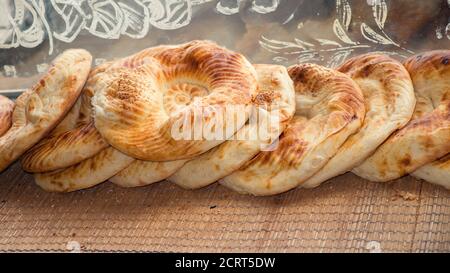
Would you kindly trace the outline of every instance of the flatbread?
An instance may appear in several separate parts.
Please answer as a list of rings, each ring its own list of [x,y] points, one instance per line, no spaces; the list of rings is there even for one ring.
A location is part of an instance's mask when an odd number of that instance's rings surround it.
[[[306,181],[302,186],[310,188],[315,187],[327,180],[351,170],[360,164],[368,157],[395,131],[406,125],[410,120],[414,110],[415,104],[415,97],[412,83],[408,71],[404,68],[402,64],[387,56],[378,54],[369,53],[349,59],[337,70],[350,76],[359,86],[363,92],[365,104],[366,112],[365,118],[362,126],[358,132],[348,138],[348,140],[341,146],[337,152],[320,171]]]
[[[301,64],[288,68],[289,73],[294,83],[296,95],[296,114],[290,122],[280,138],[279,145],[275,151],[261,152],[241,168],[222,180],[220,184],[242,193],[247,193],[255,195],[271,195],[281,193],[300,186],[310,177],[322,168],[351,134],[355,133],[361,126],[365,113],[363,96],[361,90],[351,78],[344,74],[318,65],[310,64]]]
[[[64,52],[55,59],[47,73],[39,80],[37,84],[28,91],[20,95],[16,101],[16,106],[13,113],[12,125],[6,133],[0,137],[0,171],[2,171],[35,144],[49,133],[64,118],[76,101],[88,76],[91,64],[92,57],[87,51],[80,49],[71,49]]]

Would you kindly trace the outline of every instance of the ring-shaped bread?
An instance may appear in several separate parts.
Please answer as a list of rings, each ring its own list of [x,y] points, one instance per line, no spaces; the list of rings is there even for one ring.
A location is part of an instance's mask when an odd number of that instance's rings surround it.
[[[247,193],[255,195],[271,195],[281,193],[297,187],[322,168],[351,134],[355,133],[361,126],[365,113],[363,96],[361,90],[351,78],[344,74],[318,65],[310,64],[301,64],[288,68],[289,74],[294,83],[296,95],[296,113],[281,136],[276,151],[264,151],[260,153],[238,170],[222,179],[220,183],[241,193]]]
[[[415,171],[421,167],[445,156],[450,152],[450,50],[438,50],[412,56],[405,61],[404,65],[410,74],[413,83],[417,103],[411,121],[404,127],[393,134],[367,159],[359,166],[354,169],[354,173],[368,180],[382,182],[393,180]]]
[[[45,136],[60,122],[69,111],[76,101],[88,76],[91,64],[92,58],[89,52],[81,49],[71,49],[64,52],[55,59],[47,72],[30,90],[23,93],[17,98],[12,119],[12,124],[8,131],[0,137],[0,172],[4,169]]]
[[[12,115],[14,107],[14,102],[9,99],[8,98],[1,95],[0,96],[0,137],[6,132],[8,131],[11,126],[12,122]]]
[[[150,55],[153,50],[149,49],[143,51],[146,55],[140,56],[135,55],[117,61],[106,63],[94,69],[91,73],[92,77],[88,81],[83,93],[80,103],[79,114],[72,114],[78,117],[77,122],[73,123],[73,117],[67,116],[65,120],[60,124],[60,128],[56,128],[57,133],[70,134],[78,135],[79,128],[73,124],[83,124],[82,129],[87,127],[94,132],[95,139],[102,138],[102,143],[106,143],[106,149],[98,145],[93,155],[65,168],[53,171],[36,173],[34,175],[37,185],[48,191],[63,192],[68,192],[88,188],[101,183],[110,178],[136,160],[135,159],[125,155],[107,144],[96,130],[92,123],[91,114],[92,107],[91,102],[92,95],[98,90],[100,85],[107,85],[116,78],[114,77],[124,69],[133,69],[140,66],[145,62],[144,57]],[[82,140],[77,142],[76,150],[84,150],[88,153],[90,151],[84,147],[89,147],[89,139],[85,133],[78,137]],[[63,144],[64,137],[58,142]],[[65,147],[59,146],[63,151]]]
[[[387,56],[379,54],[370,53],[349,59],[337,70],[348,75],[358,84],[364,96],[366,112],[363,124],[357,133],[351,135],[338,151],[327,163],[322,169],[306,181],[302,186],[305,187],[315,187],[327,180],[351,170],[360,164],[368,157],[395,131],[401,128],[407,124],[411,118],[416,103],[412,82],[408,72],[401,63]]]
[[[117,79],[96,92],[92,101],[95,108],[95,126],[106,140],[114,147],[122,152],[138,159],[152,161],[167,161],[191,158],[217,146],[231,136],[245,124],[249,109],[244,112],[232,111],[230,106],[249,106],[256,91],[256,73],[252,65],[240,54],[228,50],[208,41],[194,41],[176,46],[158,47],[146,60],[142,65],[134,69],[124,69]],[[216,121],[222,121],[222,126],[216,126],[214,130],[226,132],[220,139],[208,139],[201,133]],[[179,100],[184,106],[173,111],[166,106],[166,101]],[[180,90],[196,90],[196,96],[188,92],[179,96]],[[227,124],[229,120],[236,120],[240,122],[234,126]],[[246,114],[246,119],[240,119],[236,116]],[[178,88],[184,84],[191,86],[191,88]],[[225,119],[225,113],[231,115],[231,119]],[[200,136],[196,135],[195,130],[200,131]]]
[[[253,100],[251,115],[248,123],[243,127],[229,140],[189,161],[181,160],[160,162],[136,160],[126,168],[110,179],[110,181],[121,186],[129,187],[146,185],[163,180],[170,176],[169,180],[185,188],[197,188],[205,186],[214,182],[236,170],[246,162],[256,155],[261,149],[270,148],[270,144],[278,138],[295,112],[295,93],[292,82],[285,67],[277,65],[269,65],[261,64],[255,65],[258,81],[258,93]]]

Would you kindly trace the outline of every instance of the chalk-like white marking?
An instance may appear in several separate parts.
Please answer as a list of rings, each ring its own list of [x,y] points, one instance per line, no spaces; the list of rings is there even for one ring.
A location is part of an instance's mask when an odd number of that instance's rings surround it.
[[[225,15],[232,15],[238,13],[239,11],[242,0],[235,0],[229,1],[219,0],[219,1],[216,6],[216,10],[221,13]],[[229,5],[223,5],[222,1],[223,2],[225,2]],[[229,4],[232,2],[234,4]]]
[[[45,36],[44,29],[44,25],[41,18],[35,8],[27,2],[23,0],[14,0],[13,2],[9,1],[0,1],[0,14],[8,20],[2,20],[0,27],[0,48],[15,48],[21,46],[28,48],[32,48],[37,46],[43,42]]]
[[[300,63],[317,61],[321,62],[326,61],[327,66],[332,67],[336,67],[343,63],[353,52],[363,49],[362,53],[367,52],[367,49],[375,46],[379,47],[383,46],[387,52],[401,57],[405,57],[413,52],[403,47],[398,43],[391,39],[389,35],[383,30],[388,17],[388,6],[386,0],[367,0],[367,4],[371,7],[373,16],[376,26],[372,27],[364,22],[359,23],[360,33],[364,39],[358,40],[353,40],[354,36],[348,31],[352,21],[352,9],[350,4],[351,0],[336,0],[336,17],[332,25],[332,29],[336,39],[317,37],[313,37],[314,43],[307,42],[298,38],[293,38],[292,41],[281,41],[276,39],[269,39],[262,35],[259,43],[262,48],[276,55],[272,60],[283,60],[284,56],[297,55],[297,62]],[[304,28],[303,22],[299,22],[297,28],[300,30]],[[450,23],[446,32],[450,40]],[[399,50],[392,51],[391,47],[395,47]],[[327,60],[324,59],[327,55]]]
[[[150,23],[154,26],[160,29],[169,30],[177,29],[183,27],[187,25],[191,22],[192,16],[192,4],[190,0],[161,0],[159,1],[150,1],[148,7],[150,10]]]
[[[370,6],[373,6],[380,3],[382,0],[367,0],[367,4]]]
[[[352,19],[352,10],[350,4],[348,0],[336,0],[336,12],[339,20],[346,30],[348,30],[350,24]]]
[[[216,0],[140,0],[128,1],[106,0],[52,0],[48,1],[40,0],[11,0],[9,1],[0,1],[0,14],[4,16],[0,17],[0,48],[10,48],[21,47],[33,48],[41,44],[47,36],[49,44],[49,54],[53,53],[53,38],[68,43],[73,42],[83,30],[87,31],[92,35],[105,39],[119,39],[122,34],[135,39],[143,38],[147,35],[151,26],[166,30],[174,30],[188,25],[192,19],[193,6],[202,5]],[[275,11],[279,5],[280,0],[253,0],[251,10],[263,14]],[[216,6],[218,12],[225,15],[230,15],[239,12],[242,0],[219,0]],[[46,15],[49,11],[58,14],[61,24],[56,30],[47,20]]]
[[[256,12],[259,13],[263,14],[270,13],[276,10],[279,4],[279,0],[271,0],[270,3],[271,1],[270,5],[263,5],[262,3],[258,3],[263,1],[255,0],[252,2],[252,6],[251,9]]]
[[[443,38],[442,27],[443,26],[438,26],[436,29],[436,36],[438,40],[439,38],[439,40]]]
[[[447,38],[450,40],[450,23],[448,24],[447,25],[445,30]]]

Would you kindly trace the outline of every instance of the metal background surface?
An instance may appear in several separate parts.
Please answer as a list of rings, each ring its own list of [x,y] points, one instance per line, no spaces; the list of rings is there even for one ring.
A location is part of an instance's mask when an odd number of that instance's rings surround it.
[[[2,0],[0,6],[0,90],[29,88],[39,73],[45,71],[48,64],[57,54],[68,48],[80,47],[89,50],[95,58],[95,65],[107,60],[125,56],[147,47],[162,44],[175,44],[197,39],[209,39],[244,54],[254,63],[278,63],[286,65],[301,62],[313,62],[334,67],[353,55],[373,51],[381,51],[400,59],[424,50],[450,47],[450,0],[246,0],[31,0]]]

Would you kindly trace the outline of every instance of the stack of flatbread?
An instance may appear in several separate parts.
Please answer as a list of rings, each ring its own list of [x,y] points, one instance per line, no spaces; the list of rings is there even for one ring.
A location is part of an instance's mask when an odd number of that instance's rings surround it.
[[[37,185],[48,191],[66,192],[83,189],[108,181],[124,187],[136,187],[167,180],[187,189],[195,189],[217,182],[238,192],[256,195],[273,195],[299,187],[315,187],[332,178],[349,171],[368,180],[382,182],[394,180],[408,174],[450,189],[450,50],[428,52],[410,57],[403,64],[387,56],[373,53],[354,57],[335,70],[313,64],[300,64],[289,67],[267,64],[252,64],[242,55],[207,41],[193,41],[178,45],[165,45],[146,49],[119,60],[104,63],[91,69],[91,55],[84,50],[68,50],[55,59],[51,68],[36,85],[20,96],[14,103],[0,96],[0,172],[21,156],[22,169],[33,174]]]

